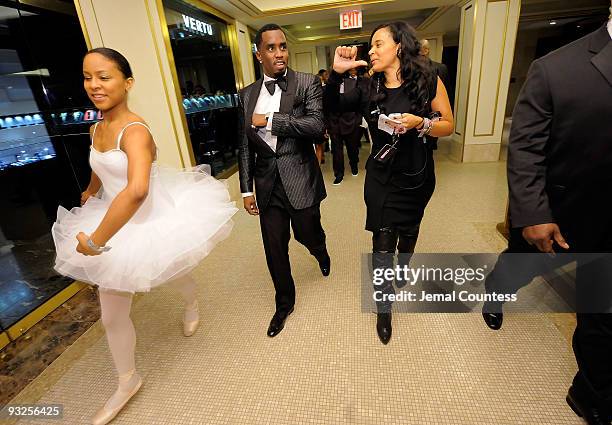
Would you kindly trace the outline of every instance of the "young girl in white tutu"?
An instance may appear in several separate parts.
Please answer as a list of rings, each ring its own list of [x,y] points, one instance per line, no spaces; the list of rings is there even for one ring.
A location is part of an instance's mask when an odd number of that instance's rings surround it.
[[[81,197],[82,207],[69,211],[59,206],[57,220],[52,229],[57,252],[56,269],[59,273],[99,287],[102,320],[119,379],[118,389],[94,417],[92,422],[98,425],[110,422],[141,386],[142,381],[135,369],[135,331],[129,315],[134,292],[147,292],[153,287],[171,281],[180,290],[185,302],[184,333],[187,337],[194,333],[199,322],[196,283],[188,273],[211,251],[215,244],[228,236],[232,227],[231,217],[237,211],[224,184],[199,171],[164,170],[155,164],[157,149],[149,128],[141,117],[128,110],[127,98],[134,81],[129,63],[120,53],[108,48],[99,48],[88,51],[83,62],[84,86],[90,99],[103,114],[105,119],[91,127],[90,163],[92,170],[91,182]]]

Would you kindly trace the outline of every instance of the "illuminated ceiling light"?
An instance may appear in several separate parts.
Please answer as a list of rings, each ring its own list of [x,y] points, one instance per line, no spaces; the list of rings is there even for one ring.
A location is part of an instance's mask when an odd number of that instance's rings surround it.
[[[548,23],[551,25],[555,25],[558,23],[556,21],[552,20]]]
[[[311,27],[312,26],[308,25],[304,28],[309,29],[311,29]]]

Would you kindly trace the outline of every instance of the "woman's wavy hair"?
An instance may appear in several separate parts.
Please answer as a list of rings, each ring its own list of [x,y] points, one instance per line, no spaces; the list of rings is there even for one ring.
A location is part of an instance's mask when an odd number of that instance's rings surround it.
[[[411,100],[414,113],[422,115],[427,113],[428,109],[428,105],[431,101],[429,89],[432,85],[435,74],[424,57],[420,55],[420,50],[421,46],[417,37],[416,32],[413,27],[406,23],[401,21],[398,21],[380,25],[373,30],[370,39],[370,46],[372,43],[372,38],[377,31],[383,28],[387,28],[391,34],[394,41],[402,46],[398,52],[398,56],[400,60],[400,67],[398,71],[398,76]],[[384,73],[375,73],[372,80],[380,83],[384,82]],[[386,96],[383,90],[373,100],[379,105]]]

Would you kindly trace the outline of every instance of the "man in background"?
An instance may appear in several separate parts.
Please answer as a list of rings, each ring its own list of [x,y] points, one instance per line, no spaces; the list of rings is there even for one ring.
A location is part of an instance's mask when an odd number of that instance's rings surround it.
[[[345,165],[344,162],[344,146],[346,148],[352,175],[358,176],[358,168],[360,140],[362,136],[363,130],[361,126],[362,122],[361,114],[354,112],[325,111],[329,134],[331,139],[331,147],[333,158],[334,180],[333,185],[339,185],[343,181]],[[348,71],[348,75],[344,77],[340,87],[340,93],[347,93],[356,88],[359,84],[363,84],[363,77],[358,76],[357,69],[354,68]]]
[[[430,45],[427,39],[423,39],[419,41],[421,46],[420,54],[425,57],[430,65],[436,72],[444,84],[445,88],[449,88],[449,77],[448,68],[444,64],[431,60],[430,55]]]

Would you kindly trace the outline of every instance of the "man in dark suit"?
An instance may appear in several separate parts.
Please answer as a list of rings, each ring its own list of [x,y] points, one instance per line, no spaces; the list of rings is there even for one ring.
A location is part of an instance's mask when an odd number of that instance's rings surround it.
[[[352,175],[357,177],[358,173],[359,151],[360,141],[363,131],[361,127],[362,118],[360,114],[355,112],[346,112],[326,111],[326,119],[331,141],[331,147],[333,158],[333,166],[335,179],[333,184],[338,185],[342,182],[344,174],[344,145],[346,148]],[[357,76],[357,69],[354,68],[349,71],[349,75],[343,79],[340,89],[340,93],[347,93],[356,88],[358,84],[362,84],[363,78]]]
[[[293,312],[295,301],[295,287],[291,272],[288,249],[291,225],[296,240],[303,244],[318,261],[322,274],[326,277],[330,272],[330,258],[327,252],[324,231],[321,225],[320,203],[326,196],[325,186],[312,144],[321,139],[324,128],[322,110],[322,90],[319,78],[313,75],[294,71],[287,67],[288,57],[286,37],[279,25],[267,24],[256,33],[257,59],[263,64],[264,76],[240,92],[244,121],[240,127],[239,156],[239,169],[240,185],[245,208],[250,215],[259,215],[266,260],[276,291],[276,311],[270,323],[267,334],[273,338],[283,329],[286,318]],[[253,193],[254,183],[257,202]]]
[[[447,66],[441,63],[436,62],[430,59],[430,47],[429,43],[427,39],[423,39],[419,41],[421,46],[420,54],[426,58],[432,69],[434,69],[442,81],[447,90],[449,86],[449,75]]]
[[[508,152],[509,216],[511,231],[507,253],[535,252],[612,253],[612,202],[609,192],[612,182],[612,109],[612,23],[533,62],[514,110]],[[579,370],[567,395],[569,406],[589,424],[609,425],[612,419],[612,314],[601,313],[610,311],[611,301],[604,290],[604,299],[599,299],[599,309],[595,311],[578,311],[573,346]],[[593,299],[592,290],[602,283],[611,286],[609,262],[589,265],[591,271],[597,266],[598,273],[576,274],[576,289],[578,300],[584,297]],[[489,328],[500,329],[503,318],[500,305],[484,304],[483,316]],[[500,259],[486,282],[488,293],[499,289],[499,277],[509,272],[504,269],[506,262]],[[513,290],[529,282],[523,278]]]
[[[449,75],[447,66],[445,64],[436,62],[430,59],[430,47],[429,43],[427,39],[423,39],[419,41],[421,46],[420,51],[421,56],[423,56],[429,65],[436,73],[439,76],[447,90],[449,89]],[[437,143],[438,139],[433,137],[428,137],[427,140],[431,145],[433,149],[437,149],[438,147]]]

